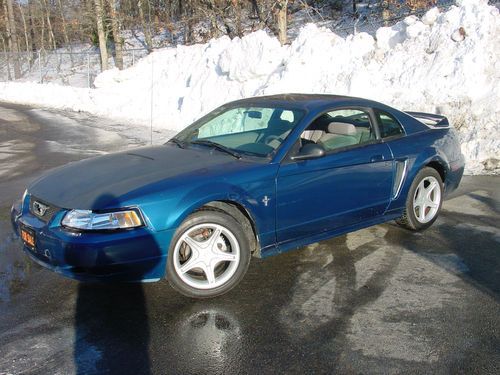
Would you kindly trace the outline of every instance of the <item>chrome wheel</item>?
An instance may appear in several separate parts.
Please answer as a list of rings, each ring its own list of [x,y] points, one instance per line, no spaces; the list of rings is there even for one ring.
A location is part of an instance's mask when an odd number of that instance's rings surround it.
[[[432,176],[424,177],[418,185],[413,198],[413,211],[416,219],[422,224],[430,222],[436,215],[439,209],[441,200],[441,187],[437,179]]]
[[[240,246],[236,237],[230,230],[220,224],[210,223],[203,223],[190,228],[183,233],[175,244],[173,256],[173,265],[177,274],[182,281],[193,288],[206,290],[216,288],[228,282],[233,276],[237,270],[240,260]]]

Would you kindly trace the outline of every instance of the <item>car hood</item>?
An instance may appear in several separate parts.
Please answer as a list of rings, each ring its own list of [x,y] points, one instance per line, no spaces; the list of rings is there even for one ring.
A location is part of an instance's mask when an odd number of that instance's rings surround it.
[[[28,192],[33,196],[43,201],[61,208],[72,209],[91,209],[95,210],[120,206],[120,198],[130,192],[151,184],[168,179],[172,179],[172,184],[179,183],[183,177],[199,176],[205,179],[216,172],[239,169],[251,163],[235,159],[231,156],[204,148],[183,149],[171,144],[161,146],[147,147],[101,156],[72,163],[49,172],[37,180],[28,187]]]

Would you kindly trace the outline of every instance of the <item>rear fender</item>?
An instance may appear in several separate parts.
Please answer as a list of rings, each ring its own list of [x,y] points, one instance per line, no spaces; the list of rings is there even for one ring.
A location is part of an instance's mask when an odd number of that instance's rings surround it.
[[[445,155],[434,147],[428,147],[421,152],[413,161],[409,160],[407,173],[400,193],[396,200],[391,203],[390,210],[404,207],[410,187],[415,177],[419,171],[430,163],[435,162],[442,166],[445,176],[449,173],[449,165]]]

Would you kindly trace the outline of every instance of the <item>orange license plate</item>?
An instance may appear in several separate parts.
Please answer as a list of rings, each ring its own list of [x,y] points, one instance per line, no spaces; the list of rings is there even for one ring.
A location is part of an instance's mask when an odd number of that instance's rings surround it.
[[[21,237],[24,243],[28,246],[32,248],[36,247],[35,246],[35,235],[33,231],[23,228],[21,230]]]

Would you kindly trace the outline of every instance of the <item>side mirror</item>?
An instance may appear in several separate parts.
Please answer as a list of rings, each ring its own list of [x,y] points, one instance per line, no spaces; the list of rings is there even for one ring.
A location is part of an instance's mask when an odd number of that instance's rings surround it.
[[[311,143],[305,145],[300,149],[299,153],[292,157],[290,158],[293,160],[304,160],[320,158],[320,157],[324,156],[325,152],[324,148],[317,144]]]

